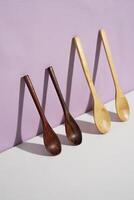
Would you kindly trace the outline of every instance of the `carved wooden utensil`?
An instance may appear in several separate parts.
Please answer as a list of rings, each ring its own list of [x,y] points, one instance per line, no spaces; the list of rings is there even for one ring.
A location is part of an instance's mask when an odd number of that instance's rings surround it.
[[[102,103],[97,94],[96,91],[95,87],[93,83],[91,74],[89,70],[88,64],[86,58],[81,44],[80,40],[81,39],[77,36],[73,38],[75,43],[80,60],[82,66],[87,82],[92,94],[94,102],[94,109],[93,107],[94,114],[94,118],[96,125],[98,129],[101,133],[105,133],[109,131],[111,125],[110,116],[108,112]]]
[[[129,105],[127,100],[125,96],[124,96],[120,86],[119,83],[116,71],[115,70],[110,49],[106,35],[105,31],[104,30],[100,30],[100,33],[102,40],[106,55],[110,69],[114,83],[115,88],[116,92],[115,97],[115,103],[116,109],[118,116],[121,121],[125,121],[128,120],[130,111],[129,109]]]
[[[43,138],[45,146],[48,152],[52,154],[52,155],[56,155],[60,153],[61,151],[61,144],[56,134],[51,127],[48,122],[44,114],[44,112],[41,106],[36,93],[31,80],[29,76],[27,75],[23,77],[31,95],[37,109],[39,114],[42,121],[43,133]]]
[[[52,67],[49,67],[48,70],[49,73],[55,88],[61,104],[62,106],[65,118],[65,124],[66,134],[68,139],[71,143],[75,145],[79,145],[82,141],[82,136],[81,131],[79,127],[76,122],[71,115],[67,106],[65,102],[59,86],[56,76]]]

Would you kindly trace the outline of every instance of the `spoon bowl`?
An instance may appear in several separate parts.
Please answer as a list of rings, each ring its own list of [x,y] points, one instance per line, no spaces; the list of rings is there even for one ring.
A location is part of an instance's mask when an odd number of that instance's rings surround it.
[[[112,58],[112,56],[108,42],[107,36],[106,35],[105,30],[101,29],[103,30],[100,30],[100,33],[104,48],[109,65],[112,76],[114,83],[116,95],[115,96],[115,101],[116,111],[118,116],[121,121],[125,121],[128,120],[130,111],[129,109],[129,105],[127,100],[125,96],[124,96],[120,86],[119,83],[117,74],[115,68]]]
[[[115,103],[116,107],[117,113],[121,121],[127,121],[128,120],[130,111],[128,102],[125,96],[121,95],[117,95],[116,98],[116,102],[115,100],[116,104]]]
[[[45,128],[43,132],[44,132],[43,137],[44,143],[47,150],[49,152],[53,155],[57,155],[60,154],[61,150],[61,144],[58,138],[58,137],[51,127],[48,125],[47,124],[47,129]],[[46,127],[45,125],[44,127]],[[47,134],[46,132],[47,130]]]
[[[94,119],[97,127],[100,132],[103,133],[103,134],[108,132],[111,126],[111,122],[109,113],[102,104],[97,102],[98,103],[94,103],[96,104],[94,107]]]
[[[71,115],[72,114],[68,114],[68,115],[65,119],[65,127],[68,140],[74,145],[78,145],[81,144],[82,140],[82,136],[81,131],[79,127],[76,122]]]

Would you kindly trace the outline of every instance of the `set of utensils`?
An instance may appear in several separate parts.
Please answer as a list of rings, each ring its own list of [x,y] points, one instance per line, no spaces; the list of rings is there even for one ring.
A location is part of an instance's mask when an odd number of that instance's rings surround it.
[[[92,76],[90,71],[80,39],[77,35],[76,37],[73,38],[73,41],[77,50],[84,73],[90,90],[93,98],[93,105],[94,121],[99,132],[103,134],[109,131],[111,126],[111,121],[109,113],[105,107],[104,106],[101,100],[98,95],[93,82],[92,80]],[[43,132],[43,138],[44,144],[47,150],[50,154],[55,155],[59,154],[61,151],[61,143],[57,135],[52,128],[48,122],[46,118],[43,110],[39,101],[38,97],[36,93],[29,75],[27,75],[23,77],[26,84],[28,88],[34,102],[40,116],[42,122]],[[114,66],[110,49],[106,35],[105,31],[104,30],[100,30],[99,32],[105,51],[107,59],[110,69],[114,83],[115,89],[115,105],[117,114],[120,120],[120,121],[124,121],[128,120],[129,115],[130,111],[128,103],[126,98],[123,94],[123,93],[119,84],[118,77]],[[70,113],[68,108],[63,97],[60,87],[55,74],[53,67],[52,66],[47,69],[48,71],[56,91],[63,109],[64,115],[64,121],[65,125],[66,135],[70,143],[74,145],[77,145],[81,144],[82,140],[82,134],[80,129],[78,125],[71,114]]]
[[[34,102],[36,107],[38,111],[42,122],[43,132],[43,138],[45,146],[48,152],[52,154],[52,155],[56,155],[60,153],[61,151],[61,145],[60,141],[58,137],[48,122],[46,118],[43,110],[40,103],[36,93],[29,75],[25,75],[27,76],[24,76],[25,83],[27,84],[29,90]],[[66,135],[70,143],[74,145],[79,145],[82,141],[82,134],[80,129],[76,122],[70,113],[68,108],[65,102],[61,91],[55,74],[53,67],[50,67],[47,69],[51,78],[55,88],[60,101],[61,105],[63,109],[64,115],[64,121],[65,125]]]

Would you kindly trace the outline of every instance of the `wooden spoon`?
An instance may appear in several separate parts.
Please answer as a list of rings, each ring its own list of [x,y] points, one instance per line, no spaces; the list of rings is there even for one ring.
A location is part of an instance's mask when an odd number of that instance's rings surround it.
[[[98,129],[101,133],[105,133],[109,131],[111,125],[110,116],[108,112],[102,103],[97,94],[96,91],[95,87],[92,80],[88,65],[83,49],[81,44],[80,40],[81,39],[77,36],[73,38],[75,43],[80,60],[85,76],[89,87],[90,87],[91,92],[93,97],[94,103],[94,109],[93,107],[94,114],[94,118],[96,125]]]
[[[27,75],[23,77],[27,86],[32,97],[36,107],[40,116],[42,121],[43,133],[43,138],[45,146],[48,152],[49,152],[53,155],[56,155],[60,153],[61,151],[61,144],[56,134],[51,127],[48,122],[45,116],[42,108],[39,101],[36,93],[29,76]]]
[[[105,31],[104,30],[100,30],[100,33],[102,40],[106,55],[110,69],[114,83],[116,93],[115,96],[115,102],[116,110],[120,120],[123,121],[124,121],[128,120],[130,111],[129,109],[129,105],[127,100],[125,96],[124,96],[120,86],[119,83],[116,71],[115,70],[110,49],[106,35]]]
[[[68,139],[71,143],[75,145],[79,145],[82,141],[82,136],[81,131],[75,120],[73,118],[69,112],[68,108],[65,102],[59,86],[55,73],[52,67],[49,67],[48,70],[49,73],[55,88],[61,104],[62,106],[65,118],[65,124],[66,134]]]

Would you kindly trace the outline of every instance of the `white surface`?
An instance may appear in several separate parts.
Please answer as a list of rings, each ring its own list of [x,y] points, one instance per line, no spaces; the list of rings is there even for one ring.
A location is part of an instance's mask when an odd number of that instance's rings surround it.
[[[61,200],[75,200],[73,199],[82,200],[96,200],[100,199],[107,200],[134,200],[134,92],[132,92],[127,95],[129,101],[131,112],[130,118],[128,122],[113,122],[110,132],[104,135],[98,134],[93,125],[88,122],[93,122],[92,116],[89,114],[84,114],[78,118],[78,122],[83,131],[83,141],[81,145],[77,146],[71,146],[67,144],[65,136],[59,136],[64,144],[62,147],[62,153],[57,157],[48,156],[44,149],[41,135],[27,142],[0,154],[0,200],[54,200],[52,199]],[[64,134],[64,125],[55,128],[55,131],[59,134]],[[109,110],[113,112],[114,102],[111,102],[106,105]],[[114,121],[116,121],[115,116],[114,117]]]

